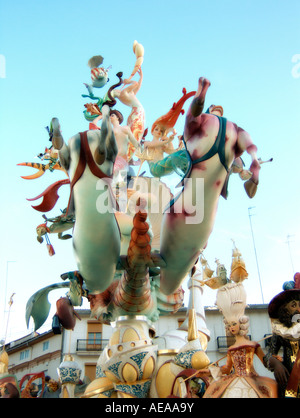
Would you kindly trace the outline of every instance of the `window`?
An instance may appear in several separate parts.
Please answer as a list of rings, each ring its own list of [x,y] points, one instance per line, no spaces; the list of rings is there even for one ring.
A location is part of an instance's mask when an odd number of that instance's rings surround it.
[[[88,335],[88,344],[100,344],[101,342],[102,333],[100,332],[89,332]]]
[[[98,322],[89,322],[88,325],[87,346],[88,344],[89,348],[93,347],[98,350],[101,346],[102,338],[102,324]]]
[[[45,351],[49,349],[49,341],[45,341],[44,343],[43,341],[43,351]]]
[[[23,351],[20,353],[20,360],[24,360],[28,358],[29,358],[29,349],[27,349]]]

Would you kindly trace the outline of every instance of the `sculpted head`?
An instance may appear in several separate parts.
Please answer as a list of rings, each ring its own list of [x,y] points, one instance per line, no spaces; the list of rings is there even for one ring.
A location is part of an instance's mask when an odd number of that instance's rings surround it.
[[[153,125],[151,132],[154,138],[158,139],[164,136],[166,129],[161,126],[160,124],[155,124],[157,125]]]
[[[270,302],[268,307],[268,311],[270,318],[280,321],[280,323],[289,328],[295,324],[295,322],[300,322],[300,276],[298,272],[294,276],[294,280],[285,282],[283,286],[284,291],[275,296]]]
[[[218,116],[222,117],[224,112],[223,113],[223,109],[222,106],[218,105],[211,105],[208,110],[208,113]]]
[[[118,121],[120,125],[123,121],[123,117],[122,113],[117,110],[111,110],[110,113],[111,120],[113,120],[115,117]]]

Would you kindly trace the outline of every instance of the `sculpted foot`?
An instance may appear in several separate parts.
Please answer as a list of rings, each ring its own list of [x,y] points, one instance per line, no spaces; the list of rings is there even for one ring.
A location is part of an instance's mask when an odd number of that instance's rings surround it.
[[[52,143],[55,149],[59,150],[62,148],[64,141],[61,133],[60,126],[58,118],[52,118],[51,123],[51,127],[50,131],[52,131]]]
[[[211,84],[209,80],[203,77],[202,76],[199,80],[198,85],[198,89],[191,105],[191,112],[194,117],[198,116],[202,113],[204,105],[206,93],[210,85]]]
[[[200,77],[198,83],[198,89],[196,93],[195,97],[199,97],[200,96],[205,97],[207,91],[211,84],[209,80],[203,77]]]
[[[249,198],[253,198],[255,196],[257,189],[258,181],[257,183],[252,179],[250,179],[244,183],[244,187],[247,194]]]

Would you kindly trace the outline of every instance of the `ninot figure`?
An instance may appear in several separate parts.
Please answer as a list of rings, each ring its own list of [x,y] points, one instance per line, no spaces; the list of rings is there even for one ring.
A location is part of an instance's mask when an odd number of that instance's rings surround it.
[[[269,304],[268,311],[271,320],[272,328],[272,335],[268,353],[265,358],[265,364],[274,374],[276,380],[279,386],[279,397],[283,398],[288,397],[300,398],[300,352],[299,348],[300,340],[300,274],[298,271],[294,276],[294,280],[285,282],[283,286],[284,290],[273,298]],[[283,357],[278,357],[279,349],[283,349]]]
[[[263,364],[265,354],[260,345],[256,342],[248,339],[247,334],[249,327],[249,318],[245,315],[246,301],[246,293],[242,283],[228,283],[218,289],[216,303],[224,318],[224,322],[227,336],[233,337],[234,341],[232,345],[228,348],[226,365],[219,367],[215,366],[208,369],[214,379],[209,386],[203,397],[206,398],[277,398],[277,385],[275,380],[265,376],[261,376],[254,370],[254,356],[258,357]]]

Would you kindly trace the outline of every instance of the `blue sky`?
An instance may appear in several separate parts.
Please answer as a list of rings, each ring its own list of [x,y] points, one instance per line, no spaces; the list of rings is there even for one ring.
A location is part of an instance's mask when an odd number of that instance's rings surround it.
[[[298,162],[300,151],[299,115],[300,107],[300,63],[299,1],[231,1],[169,0],[157,1],[116,0],[110,3],[97,0],[87,5],[78,0],[5,2],[0,0],[0,62],[5,64],[5,71],[0,69],[0,119],[1,185],[0,296],[0,340],[4,333],[3,318],[7,300],[12,293],[16,293],[11,312],[8,340],[27,334],[24,316],[26,302],[35,291],[49,284],[60,282],[60,274],[76,268],[70,242],[62,242],[50,236],[57,255],[49,258],[45,246],[37,243],[35,229],[42,220],[41,214],[33,210],[26,198],[34,197],[63,175],[47,173],[38,180],[24,180],[19,176],[31,174],[33,170],[17,166],[19,162],[30,161],[49,144],[45,128],[53,116],[57,116],[61,122],[65,139],[88,126],[82,114],[85,101],[80,95],[86,92],[83,83],[91,81],[87,60],[94,55],[101,54],[104,58],[104,66],[112,66],[110,73],[111,84],[116,81],[115,74],[120,71],[129,77],[135,60],[132,50],[133,41],[137,39],[144,47],[143,84],[138,96],[146,111],[146,126],[150,127],[155,120],[169,110],[172,104],[180,98],[183,86],[189,91],[196,90],[199,76],[206,76],[211,82],[205,104],[221,104],[227,118],[248,131],[258,148],[258,155],[263,159],[274,158],[273,162],[262,166],[257,196],[251,201],[245,194],[242,181],[236,176],[230,180],[228,201],[221,200],[215,226],[205,254],[212,268],[216,257],[230,270],[232,243],[233,238],[243,254],[250,277],[245,284],[249,303],[268,303],[272,297],[280,291],[283,282],[292,279],[294,272],[300,269],[299,187]],[[252,207],[251,216],[263,296],[261,291],[248,214],[248,207]],[[205,287],[204,305],[212,305],[215,300],[215,292]],[[54,216],[63,208],[67,193],[62,191]],[[178,133],[183,130],[184,119],[183,115],[176,126]],[[248,167],[251,161],[245,154],[244,161]],[[63,292],[50,297],[54,302]],[[290,234],[290,251],[286,241]],[[123,109],[124,116],[128,117],[128,109]]]

